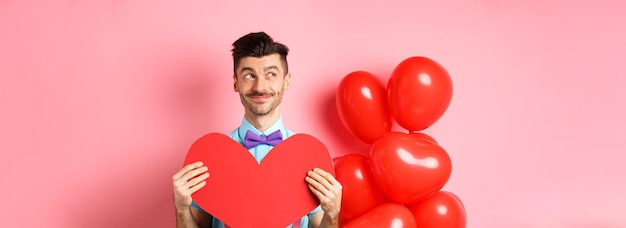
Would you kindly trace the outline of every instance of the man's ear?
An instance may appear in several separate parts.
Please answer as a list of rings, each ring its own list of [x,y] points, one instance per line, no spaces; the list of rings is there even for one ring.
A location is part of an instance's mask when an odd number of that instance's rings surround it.
[[[235,92],[239,92],[239,90],[237,82],[237,76],[235,75],[233,75],[233,88]]]
[[[291,74],[289,73],[288,72],[285,76],[284,84],[284,88],[285,90],[290,88],[290,82]]]

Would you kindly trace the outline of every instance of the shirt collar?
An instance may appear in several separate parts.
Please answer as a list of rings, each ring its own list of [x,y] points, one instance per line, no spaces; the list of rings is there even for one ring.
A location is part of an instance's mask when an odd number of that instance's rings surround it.
[[[266,130],[262,132],[261,132],[253,126],[252,126],[248,120],[244,117],[240,126],[238,130],[238,134],[242,140],[246,134],[247,131],[249,130],[259,135],[269,135],[274,132],[278,130],[280,130],[283,137],[287,137],[287,132],[285,128],[283,123],[282,116],[280,116],[278,120],[271,126]]]

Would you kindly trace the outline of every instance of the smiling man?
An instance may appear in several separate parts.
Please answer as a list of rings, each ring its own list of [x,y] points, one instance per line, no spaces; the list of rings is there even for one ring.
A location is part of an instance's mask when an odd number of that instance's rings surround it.
[[[269,36],[263,32],[247,34],[233,43],[232,53],[234,65],[234,91],[238,93],[245,112],[240,126],[229,134],[231,138],[246,147],[259,163],[268,154],[275,144],[294,134],[284,126],[280,112],[280,106],[284,91],[288,89],[291,76],[288,71],[287,56],[289,50],[285,45],[276,42]],[[177,216],[177,227],[208,227],[217,228],[228,227],[226,225],[206,212],[192,201],[191,194],[205,186],[205,181],[210,175],[207,167],[200,162],[196,162],[185,166],[173,176],[174,197]],[[342,186],[332,175],[324,170],[317,168],[308,172],[305,178],[309,188],[320,201],[320,206],[287,227],[338,227],[338,219],[341,202]],[[268,138],[268,141],[259,143],[249,138]],[[264,211],[268,216],[272,216],[273,211]]]

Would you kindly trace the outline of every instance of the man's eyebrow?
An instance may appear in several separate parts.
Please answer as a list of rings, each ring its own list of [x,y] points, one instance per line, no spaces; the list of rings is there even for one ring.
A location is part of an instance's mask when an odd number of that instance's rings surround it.
[[[268,66],[264,68],[264,71],[269,71],[271,69],[275,69],[273,70],[279,71],[279,68],[276,66]]]
[[[243,73],[245,71],[250,71],[254,73],[254,70],[250,67],[243,67],[240,71],[239,73]]]

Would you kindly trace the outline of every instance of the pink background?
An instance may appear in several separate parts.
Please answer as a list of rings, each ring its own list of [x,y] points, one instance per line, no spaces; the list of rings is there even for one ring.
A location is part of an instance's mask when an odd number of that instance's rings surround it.
[[[625,165],[626,91],[626,29],[625,4],[618,1],[506,1],[502,0],[390,1],[267,1],[262,3],[234,1],[5,1],[0,1],[0,139],[0,203],[0,227],[174,227],[171,176],[180,167],[188,147],[198,137],[207,132],[228,132],[238,125],[243,115],[237,95],[232,90],[230,44],[242,34],[263,30],[292,49],[289,58],[293,79],[283,104],[284,121],[291,130],[312,134],[323,140],[335,156],[351,153],[367,153],[369,146],[359,142],[341,126],[334,105],[334,92],[341,78],[352,71],[367,70],[385,80],[399,62],[414,55],[434,58],[450,72],[455,87],[451,105],[442,118],[425,132],[436,138],[452,157],[453,173],[444,189],[459,195],[466,207],[469,227],[626,227]]]

